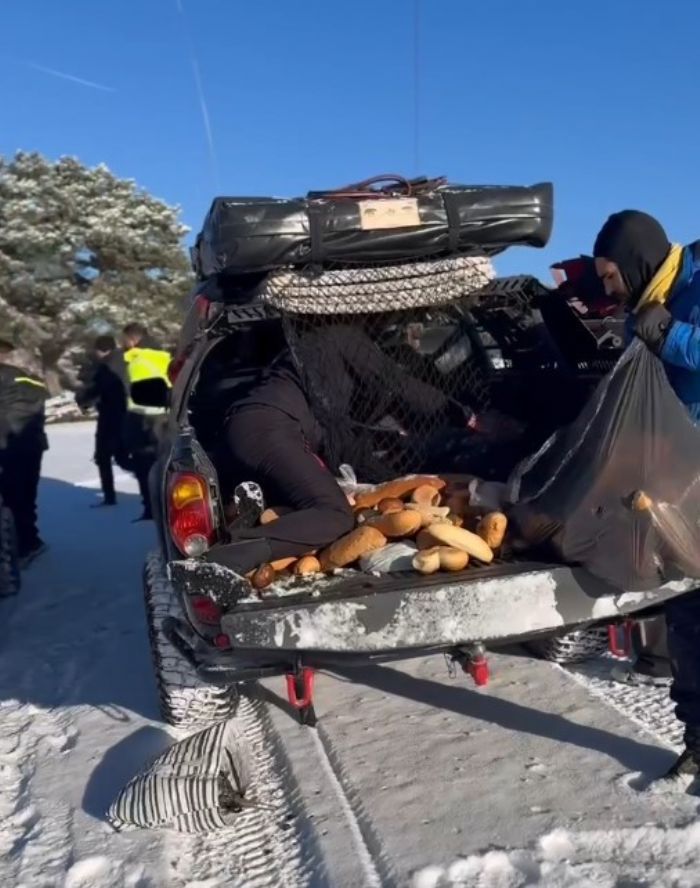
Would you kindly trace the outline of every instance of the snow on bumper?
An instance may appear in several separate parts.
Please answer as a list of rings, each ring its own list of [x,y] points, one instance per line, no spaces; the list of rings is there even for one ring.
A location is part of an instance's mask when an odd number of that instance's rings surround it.
[[[689,581],[677,582],[649,592],[609,594],[610,588],[598,583],[585,573],[563,567],[544,570],[528,570],[506,576],[488,576],[467,581],[418,586],[408,583],[405,588],[373,590],[334,600],[279,601],[240,610],[223,616],[222,628],[237,649],[312,651],[346,653],[373,652],[446,646],[473,641],[497,642],[526,637],[615,617],[648,608],[689,590],[694,585]]]

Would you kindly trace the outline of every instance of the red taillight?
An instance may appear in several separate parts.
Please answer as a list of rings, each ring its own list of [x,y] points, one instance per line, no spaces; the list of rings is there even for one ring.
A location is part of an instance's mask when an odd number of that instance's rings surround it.
[[[186,358],[184,354],[171,360],[167,370],[167,375],[171,385],[174,385],[181,370],[184,365]]]
[[[194,473],[178,473],[171,479],[169,489],[169,522],[171,535],[179,550],[185,555],[192,557],[204,554],[214,540],[214,525],[207,483],[205,479]]]
[[[210,302],[204,295],[198,295],[195,299],[194,305],[199,319],[202,320],[206,320],[208,316]]]
[[[219,607],[210,599],[205,596],[197,595],[189,599],[197,619],[204,624],[218,626],[221,619],[222,613]]]

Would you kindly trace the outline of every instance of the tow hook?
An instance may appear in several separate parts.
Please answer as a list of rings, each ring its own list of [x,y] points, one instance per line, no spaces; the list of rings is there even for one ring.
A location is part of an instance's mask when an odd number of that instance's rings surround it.
[[[313,704],[315,671],[310,667],[302,666],[295,671],[286,674],[287,693],[289,703],[297,712],[301,724],[311,727],[316,726],[317,720]]]
[[[450,652],[448,660],[448,670],[453,678],[455,673],[455,664],[458,664],[465,673],[470,675],[477,687],[482,687],[488,685],[490,678],[490,669],[484,645],[480,642],[459,646]]]
[[[619,658],[626,659],[630,658],[632,651],[632,636],[635,620],[627,619],[619,624],[610,624],[608,627],[608,638],[609,650],[612,655]]]

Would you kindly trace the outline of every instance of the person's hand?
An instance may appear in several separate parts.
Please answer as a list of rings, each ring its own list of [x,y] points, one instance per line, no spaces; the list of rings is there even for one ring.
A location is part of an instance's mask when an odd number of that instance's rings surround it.
[[[663,348],[669,331],[673,323],[672,316],[666,307],[660,303],[651,303],[640,310],[636,318],[634,330],[636,336],[644,342],[652,352],[659,355]]]

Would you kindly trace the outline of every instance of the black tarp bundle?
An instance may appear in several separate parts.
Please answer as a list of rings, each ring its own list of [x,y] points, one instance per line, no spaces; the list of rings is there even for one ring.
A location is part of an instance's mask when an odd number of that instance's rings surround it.
[[[600,386],[575,423],[550,438],[538,453],[521,463],[510,481],[511,517],[514,533],[531,547],[545,546],[559,561],[581,565],[619,590],[642,591],[682,577],[700,578],[700,427],[696,426],[670,386],[663,364],[640,342],[635,340]]]

